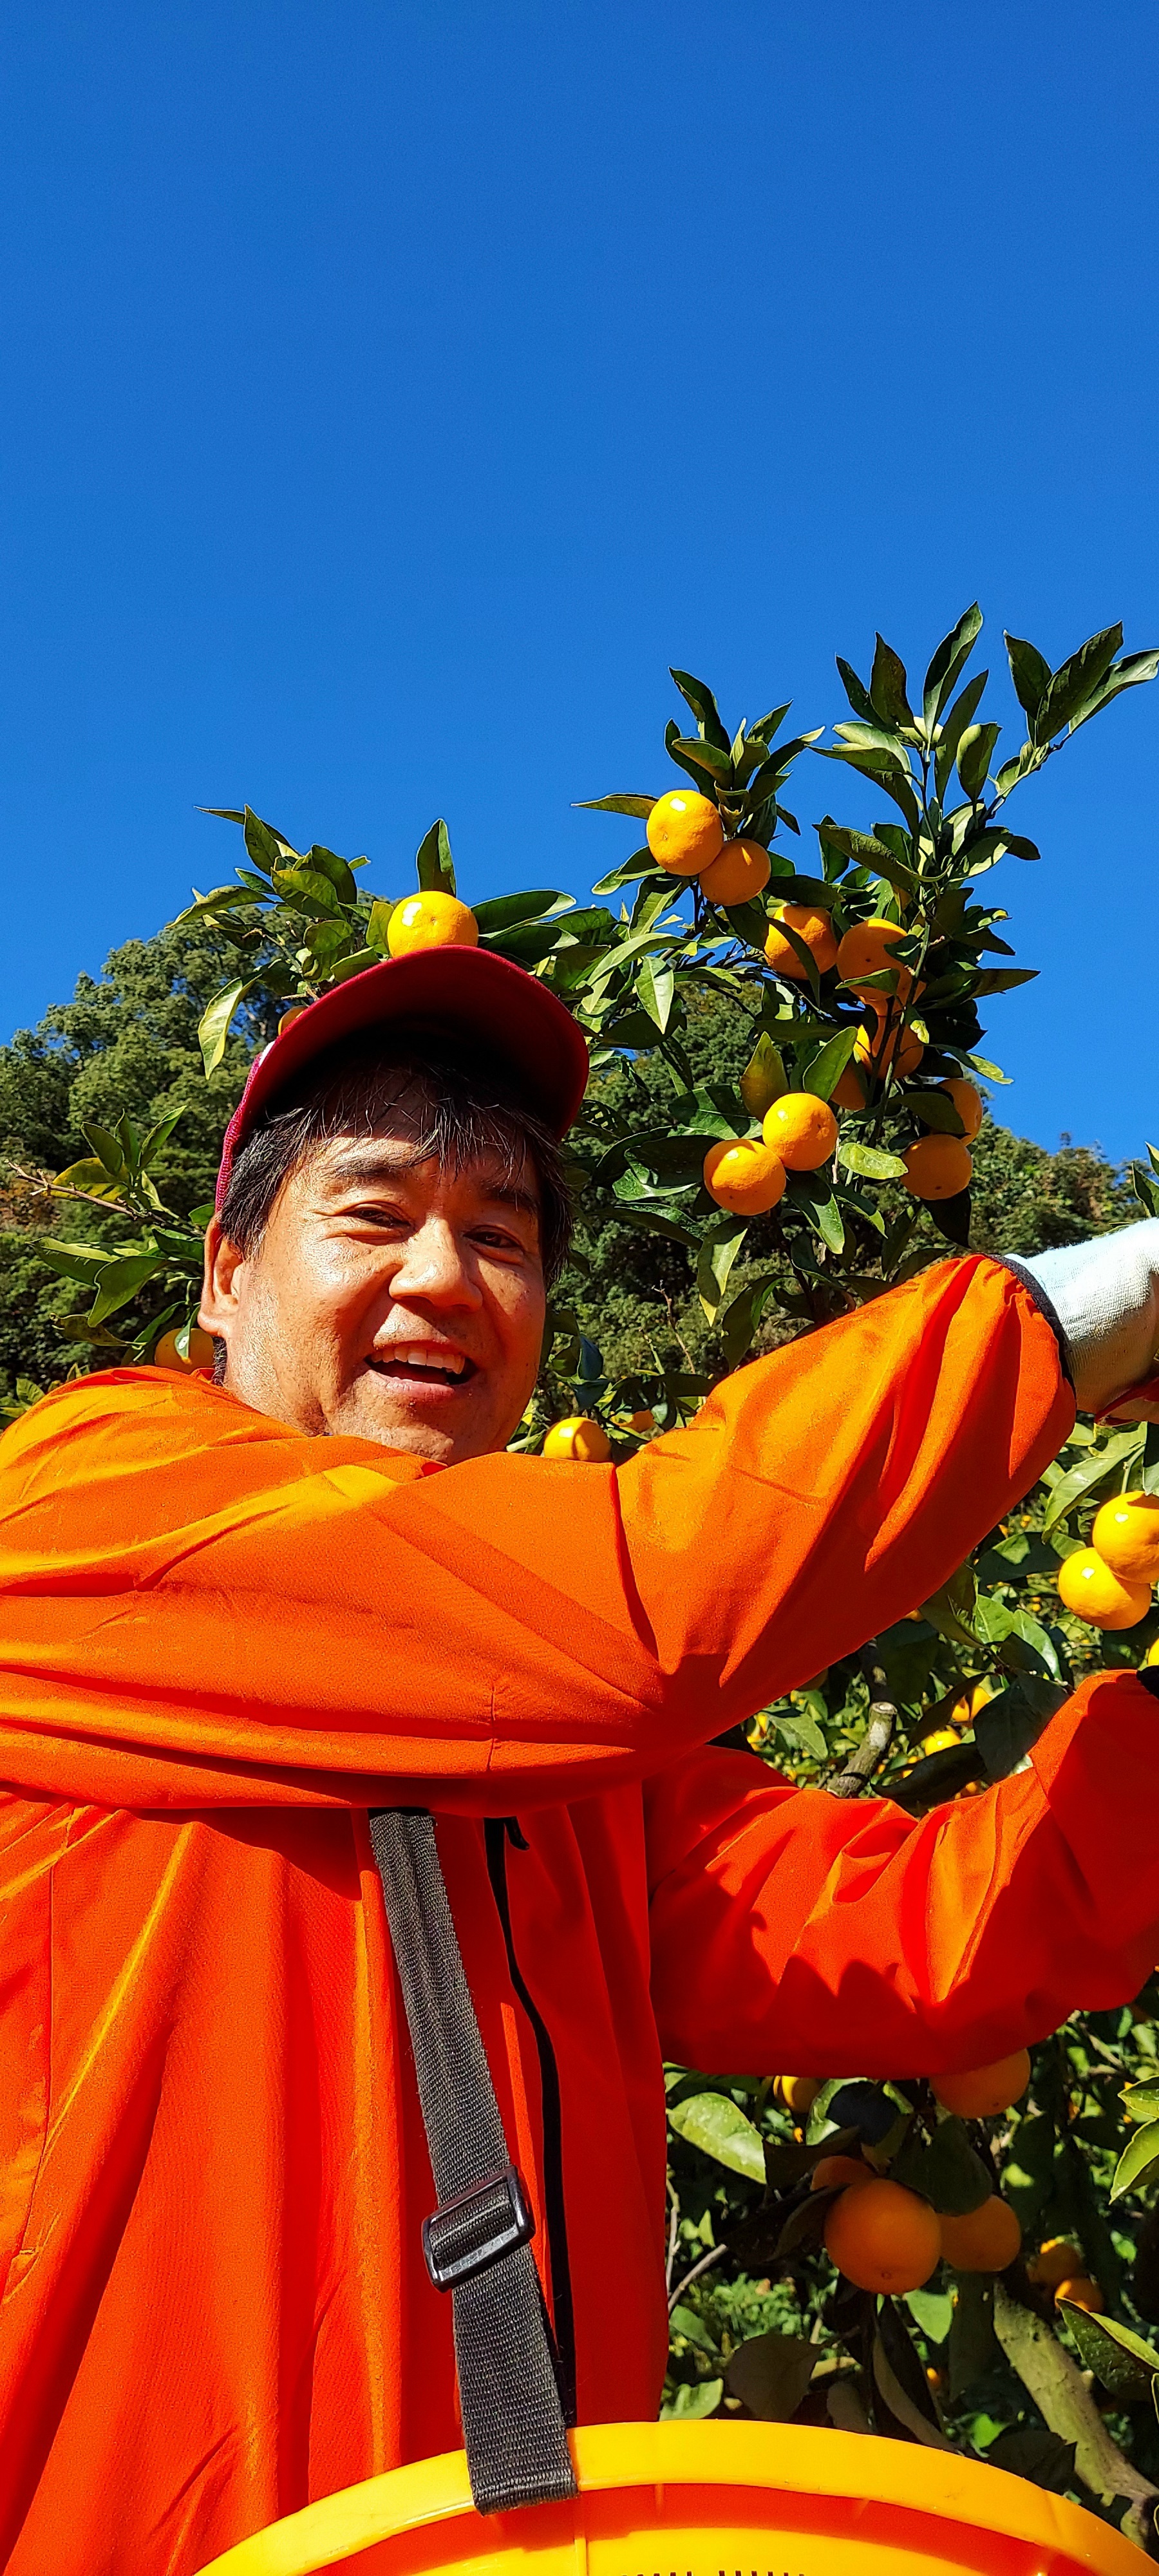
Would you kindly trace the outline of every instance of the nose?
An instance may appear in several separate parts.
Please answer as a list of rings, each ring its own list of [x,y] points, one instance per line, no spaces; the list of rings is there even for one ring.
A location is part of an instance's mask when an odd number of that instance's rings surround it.
[[[432,1214],[407,1239],[401,1261],[390,1279],[390,1293],[396,1301],[420,1301],[439,1308],[478,1308],[482,1302],[481,1290],[469,1267],[454,1228],[442,1217]]]

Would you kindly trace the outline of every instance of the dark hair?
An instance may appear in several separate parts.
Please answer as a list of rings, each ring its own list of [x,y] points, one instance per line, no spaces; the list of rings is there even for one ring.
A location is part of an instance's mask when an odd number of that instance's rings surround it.
[[[572,1214],[559,1143],[501,1075],[439,1033],[394,1028],[389,1037],[367,1035],[324,1051],[278,1101],[237,1151],[219,1213],[223,1233],[248,1259],[257,1251],[283,1185],[319,1147],[338,1135],[372,1135],[404,1093],[418,1098],[417,1130],[410,1160],[466,1165],[486,1156],[499,1160],[506,1177],[517,1178],[530,1167],[537,1185],[540,1247],[546,1281],[551,1287],[562,1269],[570,1243]]]

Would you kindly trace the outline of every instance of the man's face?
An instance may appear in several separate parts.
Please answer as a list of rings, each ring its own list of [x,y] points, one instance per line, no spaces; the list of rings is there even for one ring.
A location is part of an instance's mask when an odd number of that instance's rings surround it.
[[[226,1387],[251,1406],[309,1434],[355,1435],[446,1464],[502,1449],[516,1428],[535,1384],[544,1328],[545,1298],[534,1173],[513,1177],[496,1160],[451,1167],[411,1162],[417,1130],[404,1095],[373,1137],[340,1136],[324,1143],[283,1185],[257,1253],[245,1260],[210,1224],[200,1321],[227,1343]]]

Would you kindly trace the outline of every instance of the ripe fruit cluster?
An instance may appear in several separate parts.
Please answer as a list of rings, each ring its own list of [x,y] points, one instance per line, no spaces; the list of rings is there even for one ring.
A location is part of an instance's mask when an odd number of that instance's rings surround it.
[[[769,880],[771,865],[767,850],[757,841],[742,837],[726,840],[723,823],[715,803],[692,788],[671,790],[656,800],[647,819],[646,836],[651,856],[666,873],[685,878],[698,876],[704,896],[721,910],[740,906],[762,893]]]
[[[996,2193],[966,2213],[939,2212],[910,2187],[876,2173],[858,2157],[838,2154],[820,2159],[811,2176],[811,2190],[838,2192],[825,2218],[824,2239],[828,2254],[845,2277],[864,2290],[900,2297],[923,2286],[942,2259],[959,2272],[994,2272],[1006,2269],[1021,2249],[1021,2227],[1014,2209]],[[934,2092],[943,2109],[965,2118],[993,2117],[1010,2108],[1026,2090],[1030,2075],[1029,2055],[1024,2049],[992,2065],[935,2079]],[[792,2088],[810,2079],[779,2078],[779,2097],[789,2103]],[[1069,2274],[1080,2270],[1076,2255]]]
[[[762,1214],[774,1207],[783,1195],[788,1171],[812,1172],[831,1157],[837,1142],[837,1121],[828,1103],[809,1092],[787,1092],[774,1102],[763,1119],[761,1136],[714,1143],[705,1155],[703,1171],[706,1190],[722,1208],[747,1217]]]
[[[1095,1517],[1090,1545],[1065,1558],[1058,1577],[1058,1592],[1066,1608],[1102,1630],[1126,1629],[1139,1624],[1151,1607],[1151,1587],[1159,1577],[1159,1496],[1138,1491],[1117,1497],[1103,1506]]]

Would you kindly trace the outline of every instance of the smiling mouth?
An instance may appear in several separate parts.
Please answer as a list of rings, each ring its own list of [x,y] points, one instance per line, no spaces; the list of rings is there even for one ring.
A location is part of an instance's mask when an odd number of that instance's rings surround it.
[[[460,1389],[477,1373],[475,1364],[463,1354],[449,1349],[435,1350],[429,1345],[399,1345],[386,1354],[370,1354],[368,1366],[388,1383],[427,1388]]]

